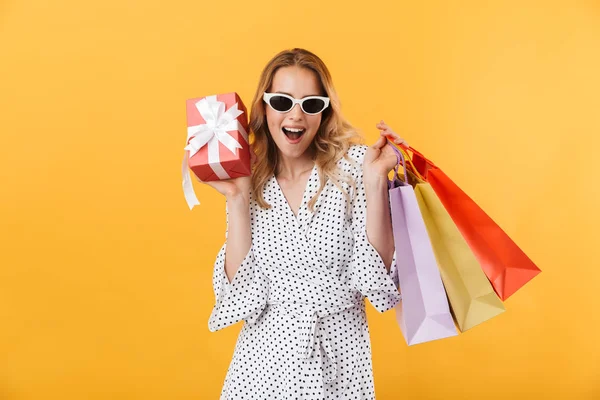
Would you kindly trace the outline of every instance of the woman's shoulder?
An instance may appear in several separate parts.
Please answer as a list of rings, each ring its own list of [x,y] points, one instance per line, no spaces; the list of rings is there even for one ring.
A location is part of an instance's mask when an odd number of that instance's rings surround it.
[[[347,152],[348,155],[354,159],[362,161],[367,150],[368,146],[364,144],[354,144],[349,147],[349,148]]]
[[[346,154],[350,161],[345,158],[341,158],[344,164],[344,168],[352,172],[356,171],[356,170],[361,168],[363,163],[364,159],[368,146],[363,144],[352,144],[347,150]]]

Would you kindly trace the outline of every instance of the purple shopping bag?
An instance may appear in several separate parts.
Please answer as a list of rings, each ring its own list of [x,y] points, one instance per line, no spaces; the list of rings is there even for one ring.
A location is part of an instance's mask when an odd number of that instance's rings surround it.
[[[402,296],[402,301],[395,307],[397,321],[408,345],[412,345],[458,335],[450,310],[447,298],[431,243],[416,198],[413,187],[405,181],[407,176],[404,156],[396,147],[390,144],[398,156],[398,163],[395,168],[393,180],[388,182],[393,231],[396,254],[396,261],[399,286]],[[398,177],[398,165],[404,166],[404,181]]]

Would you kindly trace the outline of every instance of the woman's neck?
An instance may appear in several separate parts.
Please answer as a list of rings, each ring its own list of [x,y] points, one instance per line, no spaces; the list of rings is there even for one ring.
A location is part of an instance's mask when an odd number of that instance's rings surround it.
[[[278,168],[275,172],[275,176],[284,180],[293,181],[298,179],[314,168],[315,162],[311,155],[310,155],[308,151],[300,158],[287,158],[283,156],[280,156]]]

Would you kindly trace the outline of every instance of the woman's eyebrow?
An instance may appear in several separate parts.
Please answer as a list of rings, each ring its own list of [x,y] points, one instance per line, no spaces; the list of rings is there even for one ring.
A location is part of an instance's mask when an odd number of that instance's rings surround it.
[[[281,91],[277,91],[274,93],[279,93],[288,95],[292,97],[295,97],[291,94],[286,92]],[[320,94],[310,94],[308,95],[302,97],[316,96],[320,96]]]

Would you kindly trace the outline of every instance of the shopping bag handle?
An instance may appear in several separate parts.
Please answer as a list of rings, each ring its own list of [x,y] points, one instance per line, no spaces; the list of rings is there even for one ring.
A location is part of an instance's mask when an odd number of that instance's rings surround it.
[[[410,171],[416,173],[422,181],[426,181],[426,176],[428,175],[428,171],[434,169],[439,169],[432,161],[427,158],[421,153],[415,149],[409,146],[404,144],[400,144],[400,149],[404,152],[405,156],[409,161],[410,167],[411,167]],[[412,156],[408,155],[408,151],[412,152]],[[418,163],[418,168],[414,163]]]
[[[404,167],[404,182],[408,183],[407,164],[411,173],[420,181],[425,182],[426,180],[419,172],[413,163],[410,156],[406,152],[405,147],[411,150],[414,154],[418,154],[419,156],[425,158],[419,153],[410,147],[405,146],[401,145],[399,149],[388,140],[391,145],[392,149],[395,151],[398,158],[398,163],[395,168],[395,175],[394,179],[397,178],[397,172],[398,165],[401,159]]]
[[[403,145],[400,145],[402,150],[406,151],[405,152],[409,151],[418,156],[428,163],[430,166],[435,167],[435,165],[432,161],[428,159],[421,153],[412,147],[408,146],[401,144]]]
[[[413,174],[417,181],[421,183],[426,182],[426,178],[421,174],[413,163],[411,158],[403,149],[399,150],[404,154],[404,157],[407,162],[409,166],[408,170]]]
[[[395,167],[394,168],[394,173],[393,182],[395,182],[398,178],[399,180],[398,173],[398,166],[402,164],[404,171],[404,178],[403,182],[407,184],[408,184],[408,180],[406,164],[405,157],[402,150],[399,149],[390,142],[389,138],[387,141],[391,146],[395,153],[396,153],[397,159],[397,163]]]

